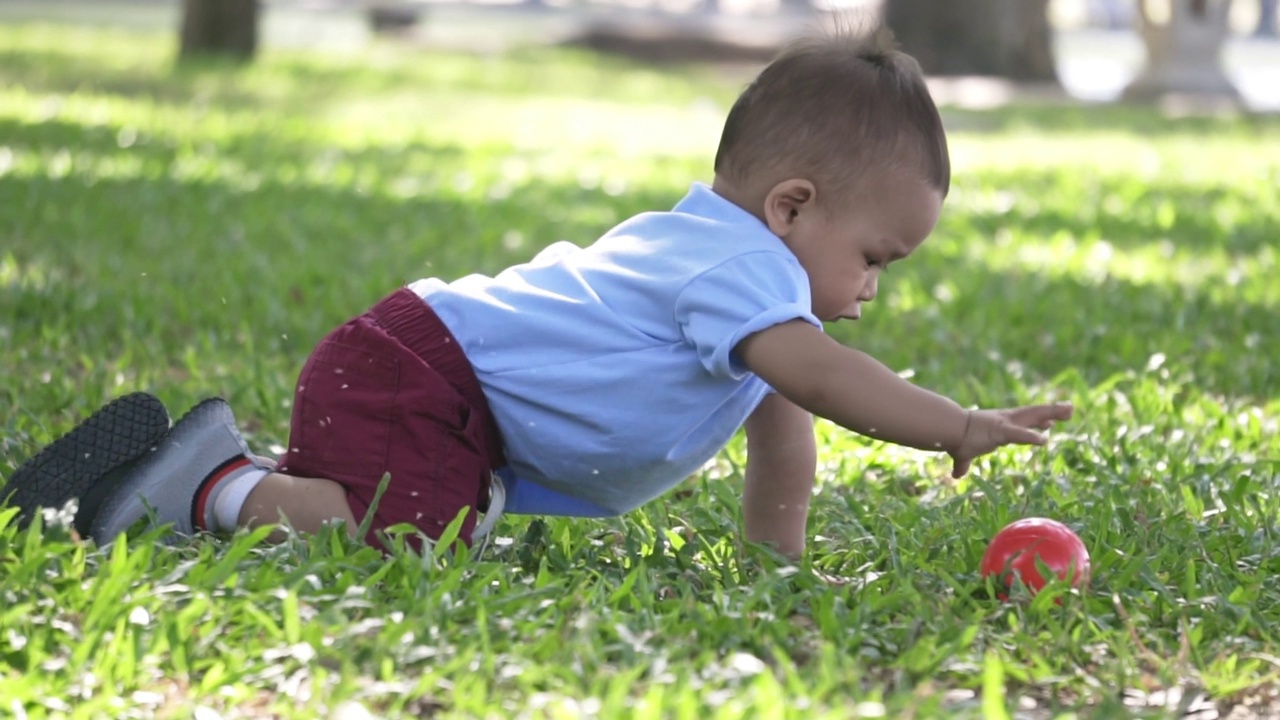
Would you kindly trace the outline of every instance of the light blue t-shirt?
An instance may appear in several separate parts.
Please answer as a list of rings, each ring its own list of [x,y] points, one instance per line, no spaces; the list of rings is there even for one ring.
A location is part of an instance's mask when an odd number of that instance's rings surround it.
[[[560,241],[527,262],[490,277],[472,274],[447,284],[437,279],[420,280],[409,287],[425,299],[455,336],[474,367],[500,431],[509,465],[500,471],[508,488],[506,512],[598,516],[624,513],[664,493],[695,472],[724,447],[770,389],[740,363],[731,350],[749,334],[798,318],[823,327],[811,311],[808,279],[794,255],[761,221],[699,183],[669,212],[645,213],[625,221],[586,249]]]

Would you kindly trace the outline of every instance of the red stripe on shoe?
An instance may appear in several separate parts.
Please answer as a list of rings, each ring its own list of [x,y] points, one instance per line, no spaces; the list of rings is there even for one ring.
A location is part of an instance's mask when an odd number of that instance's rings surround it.
[[[192,508],[192,525],[196,530],[209,531],[205,522],[207,502],[212,491],[223,479],[238,471],[253,464],[248,457],[241,455],[230,459],[219,466],[203,481],[197,492]]]

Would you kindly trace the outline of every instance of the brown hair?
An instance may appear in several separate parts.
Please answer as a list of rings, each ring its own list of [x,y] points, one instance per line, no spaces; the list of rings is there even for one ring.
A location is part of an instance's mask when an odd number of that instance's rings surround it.
[[[802,40],[782,51],[741,94],[728,114],[715,160],[715,172],[731,181],[747,181],[761,174],[783,174],[776,179],[805,176],[819,187],[841,192],[894,166],[918,172],[945,196],[950,184],[950,164],[944,127],[916,60],[895,48],[892,34],[883,27],[866,35],[845,29]]]

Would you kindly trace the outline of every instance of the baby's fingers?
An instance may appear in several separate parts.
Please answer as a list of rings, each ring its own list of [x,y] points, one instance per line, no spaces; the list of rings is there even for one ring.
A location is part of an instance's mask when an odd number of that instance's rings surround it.
[[[1011,412],[1009,417],[1017,424],[1025,427],[1043,430],[1050,428],[1055,422],[1070,419],[1073,414],[1073,407],[1069,402],[1054,403],[1022,407]]]
[[[1032,428],[1015,425],[1007,425],[1004,430],[1004,444],[1010,444],[1015,443],[1029,445],[1044,445],[1046,442],[1046,437]]]

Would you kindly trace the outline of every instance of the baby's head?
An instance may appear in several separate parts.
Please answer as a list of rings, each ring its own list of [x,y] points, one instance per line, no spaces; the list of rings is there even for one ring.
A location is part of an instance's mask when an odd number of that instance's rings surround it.
[[[918,64],[910,56],[894,49],[891,34],[883,30],[859,38],[846,31],[799,41],[776,58],[738,98],[727,118],[715,162],[715,191],[760,218],[796,255],[809,276],[815,314],[824,320],[859,316],[861,302],[874,298],[879,273],[887,264],[912,252],[934,228],[951,178],[945,131]]]

